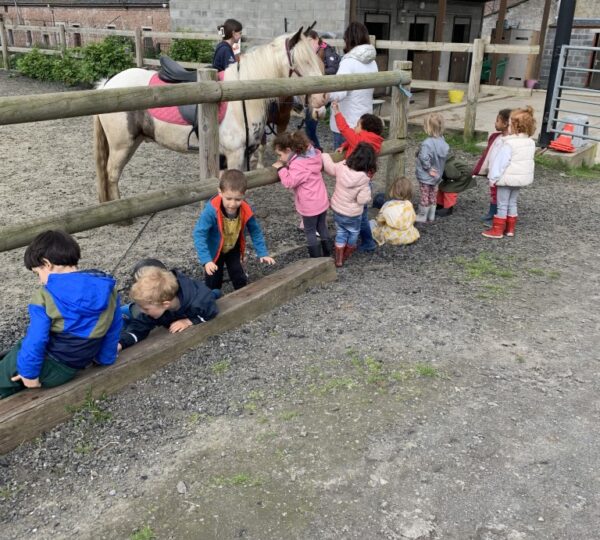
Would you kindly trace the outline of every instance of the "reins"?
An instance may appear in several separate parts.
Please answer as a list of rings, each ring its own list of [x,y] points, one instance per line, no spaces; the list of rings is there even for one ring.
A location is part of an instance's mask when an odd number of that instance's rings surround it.
[[[246,165],[247,171],[250,171],[250,159],[249,130],[245,100],[242,100],[242,107],[244,120],[245,134],[245,149]],[[289,46],[289,38],[287,38],[285,42],[285,49],[289,64],[288,79],[295,73],[298,77],[302,77],[302,75],[293,64],[292,52]],[[240,64],[239,60],[237,64],[238,79],[239,81],[240,73]]]

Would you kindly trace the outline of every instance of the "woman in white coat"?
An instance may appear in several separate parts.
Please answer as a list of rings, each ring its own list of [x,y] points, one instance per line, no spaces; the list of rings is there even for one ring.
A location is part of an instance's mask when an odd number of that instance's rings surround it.
[[[343,57],[341,61],[336,75],[349,74],[376,73],[378,69],[376,62],[376,49],[370,43],[369,34],[365,25],[359,22],[351,22],[345,31],[343,37],[345,44]],[[330,101],[338,101],[339,109],[349,126],[354,128],[363,114],[373,114],[373,89],[367,89],[333,92],[329,96]],[[361,223],[359,251],[370,252],[375,250],[376,244],[372,236],[368,218],[367,207],[365,205]],[[345,140],[336,124],[335,115],[330,114],[330,128],[333,133],[334,148],[338,149]]]

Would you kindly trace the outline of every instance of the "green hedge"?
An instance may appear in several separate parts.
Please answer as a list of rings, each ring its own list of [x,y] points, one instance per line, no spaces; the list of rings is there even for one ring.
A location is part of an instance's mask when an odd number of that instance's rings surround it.
[[[177,61],[187,62],[208,63],[212,62],[214,51],[213,42],[205,40],[183,39],[174,39],[169,51],[169,56]]]
[[[105,77],[110,77],[124,70],[135,66],[133,54],[134,47],[132,39],[116,36],[110,36],[100,42],[91,44],[85,47],[66,50],[65,56],[51,55],[45,55],[36,48],[19,58],[16,63],[17,70],[28,77],[43,80],[63,82],[68,85],[73,85],[85,83],[91,84]]]

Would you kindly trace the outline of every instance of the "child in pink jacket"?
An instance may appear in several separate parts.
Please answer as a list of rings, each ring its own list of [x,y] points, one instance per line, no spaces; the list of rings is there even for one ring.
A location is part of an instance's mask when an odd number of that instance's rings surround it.
[[[337,267],[341,267],[344,261],[348,259],[356,249],[364,205],[371,201],[371,191],[369,187],[370,176],[376,172],[376,154],[371,145],[363,142],[358,144],[353,152],[345,161],[334,163],[329,154],[323,154],[323,163],[325,172],[336,177],[335,189],[331,201],[331,206],[334,213],[334,219],[336,226],[335,249],[335,263]]]
[[[322,165],[321,152],[313,147],[304,132],[298,130],[292,134],[286,132],[277,136],[272,144],[279,158],[272,166],[278,169],[278,174],[283,186],[294,191],[296,210],[302,217],[310,257],[330,256],[329,235],[326,218],[329,205],[327,190],[321,173]],[[320,244],[317,236],[317,231],[320,236]]]

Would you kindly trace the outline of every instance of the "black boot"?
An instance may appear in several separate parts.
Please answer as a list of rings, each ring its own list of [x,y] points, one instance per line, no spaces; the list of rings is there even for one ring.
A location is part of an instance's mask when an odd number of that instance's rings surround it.
[[[309,256],[311,258],[316,258],[321,257],[323,256],[321,244],[314,244],[314,245],[310,245],[308,246]]]
[[[453,205],[452,207],[444,208],[443,207],[436,210],[436,216],[441,217],[445,217],[451,215],[453,212]]]
[[[332,253],[330,245],[329,240],[321,240],[321,243],[322,253],[324,257],[331,257]]]

